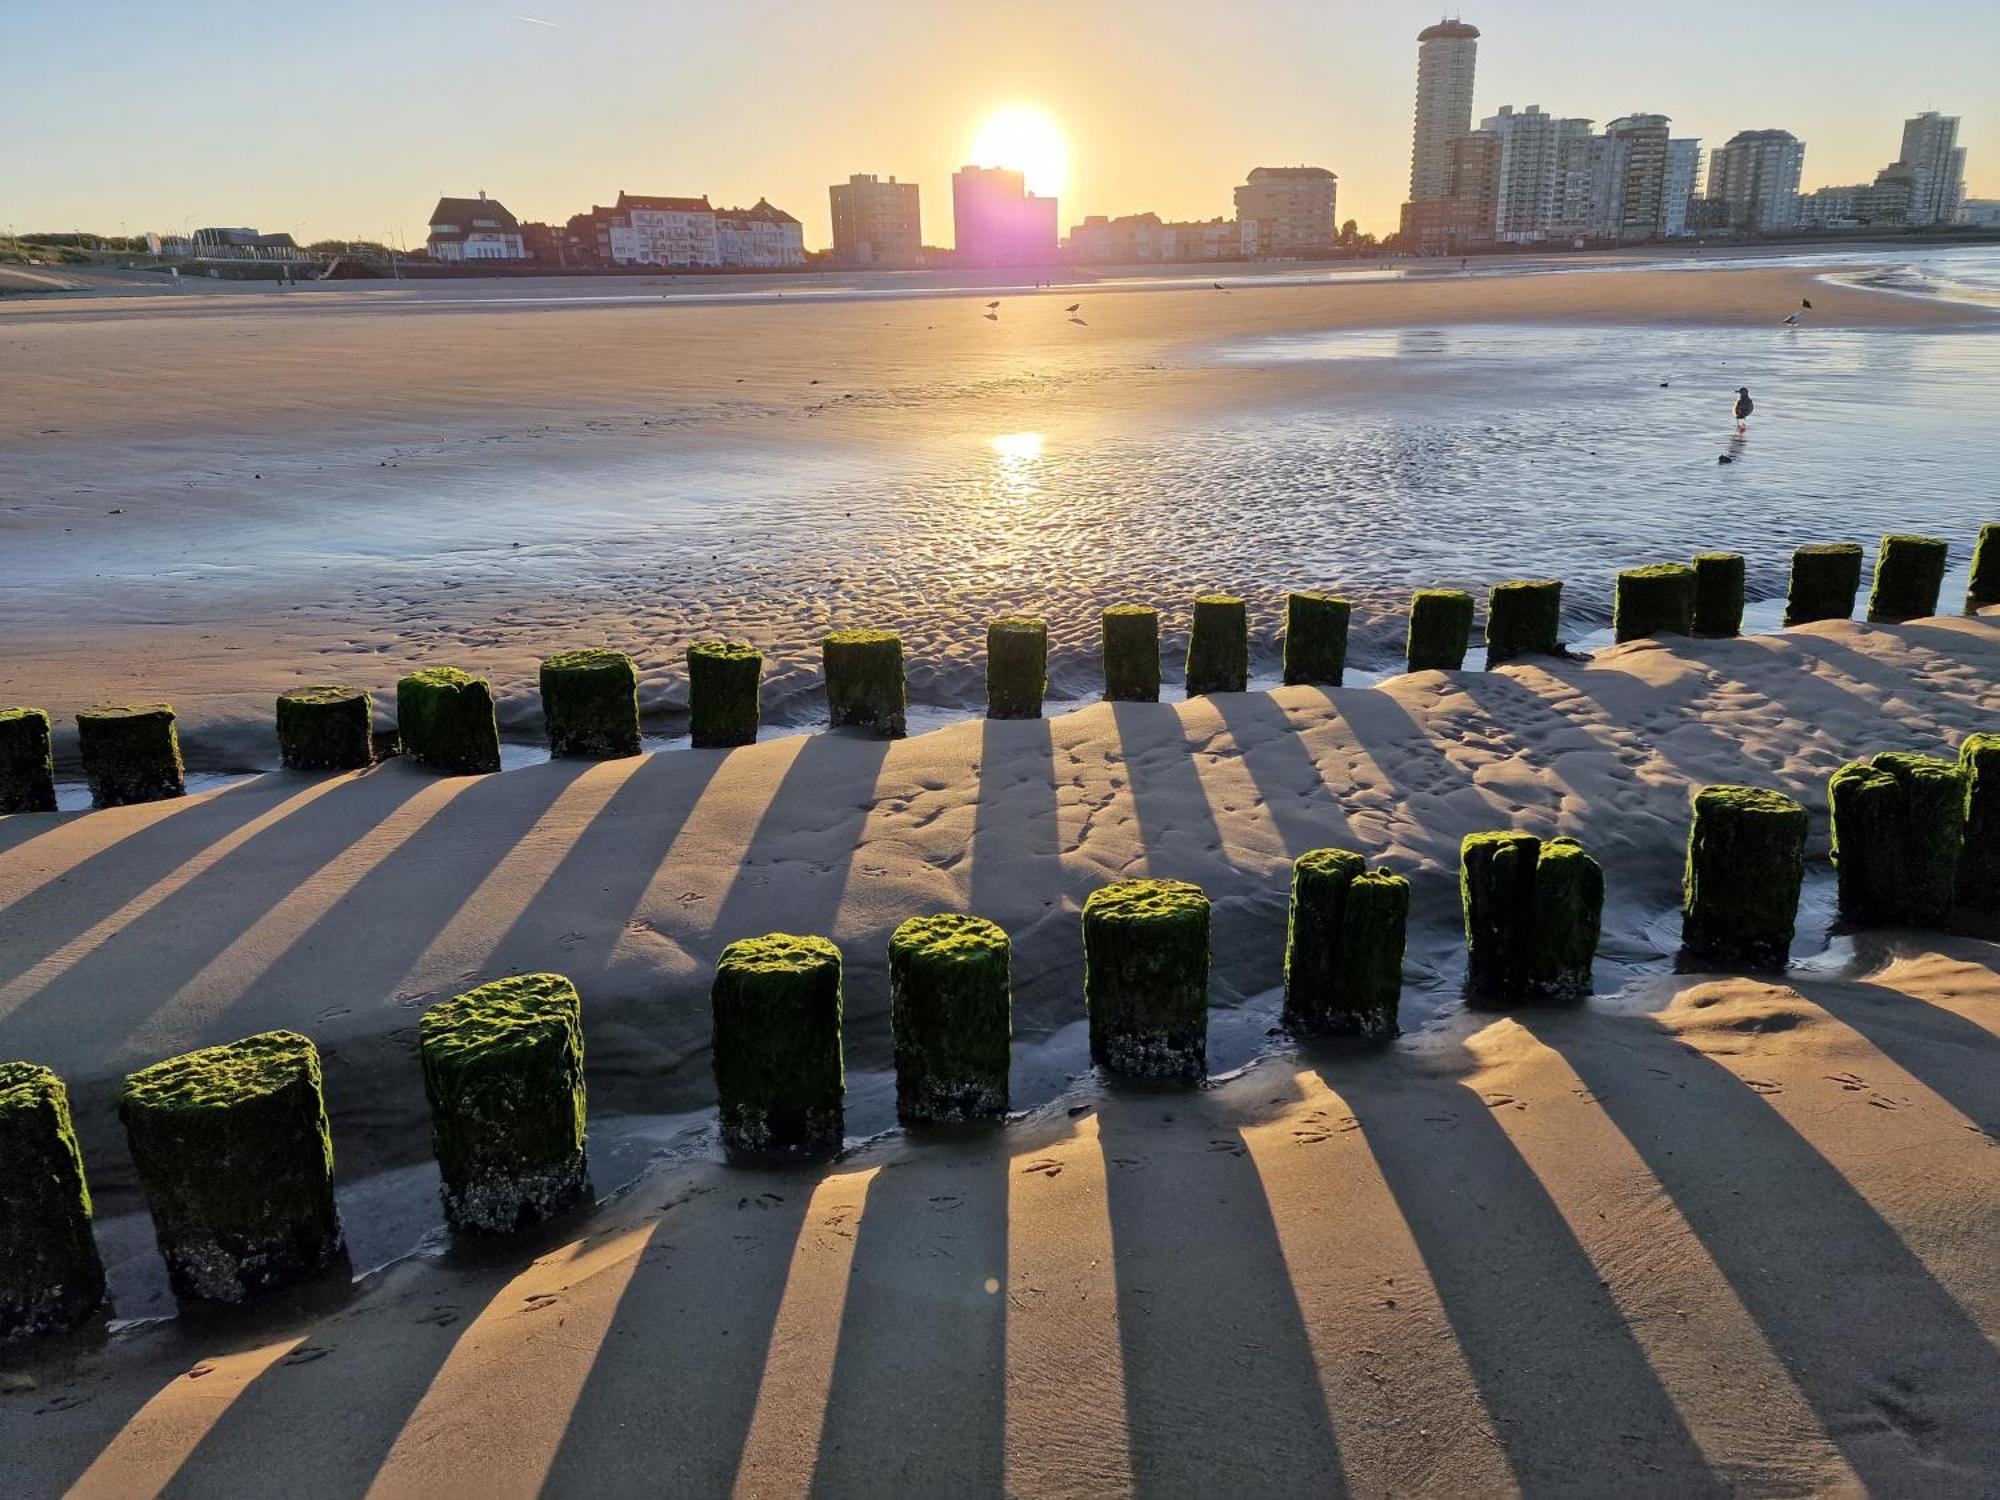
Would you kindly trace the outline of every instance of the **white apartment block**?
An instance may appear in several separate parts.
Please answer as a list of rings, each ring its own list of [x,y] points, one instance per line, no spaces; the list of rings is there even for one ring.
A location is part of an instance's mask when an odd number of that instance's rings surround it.
[[[614,264],[670,267],[712,267],[722,265],[716,214],[707,199],[627,194],[621,189],[609,227],[609,251]]]
[[[1668,141],[1661,233],[1671,238],[1688,234],[1689,208],[1698,191],[1701,160],[1700,138],[1673,138]]]
[[[1965,149],[1956,143],[1961,119],[1928,111],[1905,120],[1899,162],[1910,172],[1911,196],[1906,222],[1913,226],[1955,223],[1964,195]]]

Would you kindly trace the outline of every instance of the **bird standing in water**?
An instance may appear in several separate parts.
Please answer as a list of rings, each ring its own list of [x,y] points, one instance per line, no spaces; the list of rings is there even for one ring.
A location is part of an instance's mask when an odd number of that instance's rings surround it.
[[[1739,432],[1747,431],[1747,420],[1754,411],[1754,405],[1747,387],[1739,387],[1737,393],[1738,400],[1734,403],[1733,411]]]

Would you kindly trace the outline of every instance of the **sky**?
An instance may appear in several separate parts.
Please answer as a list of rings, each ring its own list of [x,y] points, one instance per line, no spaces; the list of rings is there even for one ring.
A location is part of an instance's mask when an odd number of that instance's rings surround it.
[[[1384,0],[394,0],[274,7],[261,0],[0,0],[0,228],[114,233],[239,224],[311,238],[421,239],[435,198],[486,190],[521,218],[556,221],[627,192],[707,196],[720,207],[770,200],[803,220],[808,247],[829,242],[828,185],[861,171],[920,183],[926,242],[950,244],[950,180],[989,117],[1010,106],[1041,110],[1063,130],[1071,163],[1060,222],[1151,210],[1173,219],[1233,214],[1231,191],[1253,165],[1319,164],[1339,174],[1338,216],[1389,232],[1407,189],[1417,30],[1440,17],[1437,5]],[[1475,120],[1506,102],[1597,119],[1654,111],[1713,146],[1742,128],[1786,127],[1806,141],[1805,186],[1865,180],[1897,153],[1902,118],[1927,107],[1962,116],[1971,194],[2000,197],[2000,4],[1992,0],[1678,0],[1646,6],[1491,0],[1453,12],[1481,28]]]

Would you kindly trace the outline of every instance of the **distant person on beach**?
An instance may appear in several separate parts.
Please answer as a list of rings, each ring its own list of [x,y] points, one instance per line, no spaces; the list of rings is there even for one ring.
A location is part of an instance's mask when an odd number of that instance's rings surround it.
[[[1739,433],[1747,431],[1747,420],[1754,412],[1754,404],[1747,387],[1739,387],[1737,391],[1738,398],[1733,407],[1733,414],[1737,422],[1737,429]]]

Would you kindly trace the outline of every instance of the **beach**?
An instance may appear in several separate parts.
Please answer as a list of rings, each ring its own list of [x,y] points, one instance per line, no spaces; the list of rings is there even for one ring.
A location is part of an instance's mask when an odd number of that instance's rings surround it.
[[[1747,553],[1753,601],[1779,595],[1791,546],[1904,529],[1969,537],[2000,451],[1982,402],[2000,372],[1992,309],[1835,284],[1790,265],[1773,269],[1637,269],[1289,285],[829,299],[665,296],[643,278],[322,288],[0,303],[0,376],[18,396],[0,416],[0,530],[11,562],[0,605],[7,697],[49,707],[73,767],[72,713],[96,701],[167,698],[179,711],[190,766],[214,772],[271,768],[270,702],[296,683],[348,680],[387,707],[404,670],[444,662],[491,676],[507,737],[525,752],[539,739],[535,662],[570,645],[610,644],[636,657],[648,729],[666,742],[685,732],[685,645],[705,635],[744,636],[767,653],[766,723],[792,733],[820,722],[817,639],[831,626],[871,625],[903,634],[918,719],[937,723],[978,710],[985,620],[1024,611],[1050,620],[1054,696],[1093,697],[1096,612],[1128,599],[1164,608],[1171,658],[1196,593],[1233,590],[1251,600],[1258,672],[1274,675],[1280,601],[1288,588],[1340,588],[1356,601],[1355,665],[1393,666],[1409,589],[1561,576],[1573,640],[1605,626],[1617,568],[1722,547]],[[1727,409],[1745,383],[1763,404],[1740,445]],[[1809,296],[1813,322],[1796,332],[1778,323]]]
[[[1143,289],[1022,296],[831,297],[801,305],[369,289],[0,304],[0,520],[0,697],[57,714],[59,775],[75,782],[74,711],[104,698],[172,700],[190,766],[221,779],[182,801],[0,818],[0,1054],[53,1066],[69,1085],[114,1301],[111,1327],[0,1353],[0,1471],[9,1495],[889,1494],[1967,1494],[1987,1492],[1999,1463],[1998,930],[1846,932],[1835,921],[1826,778],[1850,758],[1892,748],[1944,754],[2000,720],[2000,609],[1958,613],[1971,538],[1994,514],[1993,313],[1786,266]],[[155,1058],[281,1026],[319,1045],[353,1276],[245,1311],[176,1316],[115,1111],[120,1078]],[[490,979],[562,972],[583,995],[593,1204],[521,1242],[457,1246],[443,1233],[415,1027],[426,1006]],[[774,929],[828,935],[843,953],[847,1150],[826,1168],[762,1172],[724,1165],[715,1130],[708,981],[724,944]],[[956,909],[998,921],[1013,941],[1012,1114],[1003,1128],[942,1136],[896,1129],[885,944],[903,918]],[[1088,1065],[1079,912],[1093,888],[1138,875],[1197,881],[1213,903],[1207,1084],[1171,1092],[1106,1084]],[[1579,838],[1608,883],[1590,1000],[1499,1012],[1466,1004],[1459,840],[1495,827]],[[1336,844],[1412,882],[1399,1041],[1377,1049],[1296,1044],[1278,1026],[1291,860]],[[1807,879],[1787,974],[1675,972],[1691,793],[1717,781],[1780,788],[1808,808]],[[493,677],[508,769],[440,778],[399,757],[348,775],[277,771],[271,700],[292,684],[343,679],[372,692],[386,724],[401,673],[442,662]],[[1097,611],[1127,598],[1162,606],[1173,685],[1194,595],[1233,587],[1251,601],[1252,691],[1098,703]],[[1952,568],[1935,618],[1776,627],[1791,547],[1908,530],[1947,537]],[[1410,588],[1561,576],[1570,656],[1406,674],[1397,660]],[[546,760],[534,683],[542,655],[595,643],[635,656],[651,754],[599,762]],[[1608,643],[1616,569],[1727,546],[1748,554],[1751,634]],[[826,729],[816,642],[832,624],[903,633],[916,733],[895,742]],[[684,647],[705,633],[744,634],[767,652],[765,737],[729,752],[686,748]],[[1279,607],[1295,587],[1340,588],[1357,604],[1347,686],[1277,685]],[[983,720],[984,624],[1000,613],[1045,613],[1053,647],[1049,718]],[[1727,419],[1736,385],[1760,392],[1748,435]]]

